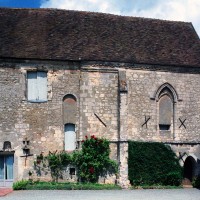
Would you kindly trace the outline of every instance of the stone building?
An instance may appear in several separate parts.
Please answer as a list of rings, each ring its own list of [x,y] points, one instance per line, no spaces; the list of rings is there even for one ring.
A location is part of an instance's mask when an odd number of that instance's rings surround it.
[[[28,172],[33,169],[34,157],[42,152],[61,150],[71,151],[80,148],[80,141],[87,135],[94,135],[108,139],[112,150],[111,157],[119,162],[119,183],[126,188],[128,184],[128,169],[127,160],[128,140],[139,141],[155,141],[169,144],[175,152],[184,166],[184,176],[190,180],[200,172],[200,40],[191,23],[166,21],[162,20],[118,16],[107,14],[49,9],[12,9],[0,8],[0,15],[0,168],[0,182],[1,186],[9,185],[13,182],[28,177]]]

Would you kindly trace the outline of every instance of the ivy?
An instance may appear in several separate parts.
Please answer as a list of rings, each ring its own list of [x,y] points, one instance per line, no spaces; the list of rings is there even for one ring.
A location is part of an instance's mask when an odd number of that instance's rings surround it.
[[[200,176],[196,176],[198,177],[195,177],[192,183],[193,187],[198,188],[200,188]]]
[[[178,159],[175,154],[170,147],[161,143],[134,142],[130,141],[129,144],[129,148],[128,152],[129,156],[128,160],[129,174],[129,179],[132,184],[136,186],[141,185],[173,185],[177,186],[180,185],[182,178],[182,168],[179,163]]]

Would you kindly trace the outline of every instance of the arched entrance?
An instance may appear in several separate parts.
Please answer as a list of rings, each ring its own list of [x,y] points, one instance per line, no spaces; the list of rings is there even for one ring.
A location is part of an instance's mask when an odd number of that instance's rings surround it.
[[[191,183],[195,175],[195,171],[196,163],[195,159],[191,156],[188,156],[185,161],[184,164],[184,179],[188,180],[188,182],[190,181]]]

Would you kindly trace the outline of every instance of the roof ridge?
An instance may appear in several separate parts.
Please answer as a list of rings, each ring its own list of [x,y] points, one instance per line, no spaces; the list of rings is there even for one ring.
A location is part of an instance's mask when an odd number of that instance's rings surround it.
[[[1,9],[18,10],[37,11],[41,12],[50,11],[58,11],[69,12],[73,12],[89,14],[96,14],[110,16],[122,17],[126,18],[135,19],[140,19],[145,20],[156,21],[177,23],[181,23],[188,24],[186,23],[192,24],[192,22],[181,21],[177,20],[170,20],[155,18],[148,17],[136,16],[132,16],[117,14],[108,13],[100,12],[89,11],[79,10],[62,9],[58,8],[14,8],[4,7],[0,7],[0,11]]]

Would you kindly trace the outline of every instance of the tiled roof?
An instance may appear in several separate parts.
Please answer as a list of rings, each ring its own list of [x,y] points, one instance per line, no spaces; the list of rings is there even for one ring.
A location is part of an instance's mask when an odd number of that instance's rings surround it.
[[[51,60],[82,60],[120,62],[154,64],[167,65],[200,66],[200,41],[191,23],[167,21],[162,20],[133,17],[118,16],[109,14],[96,13],[79,11],[72,11],[52,9],[16,9],[0,8],[0,58],[44,59]]]

